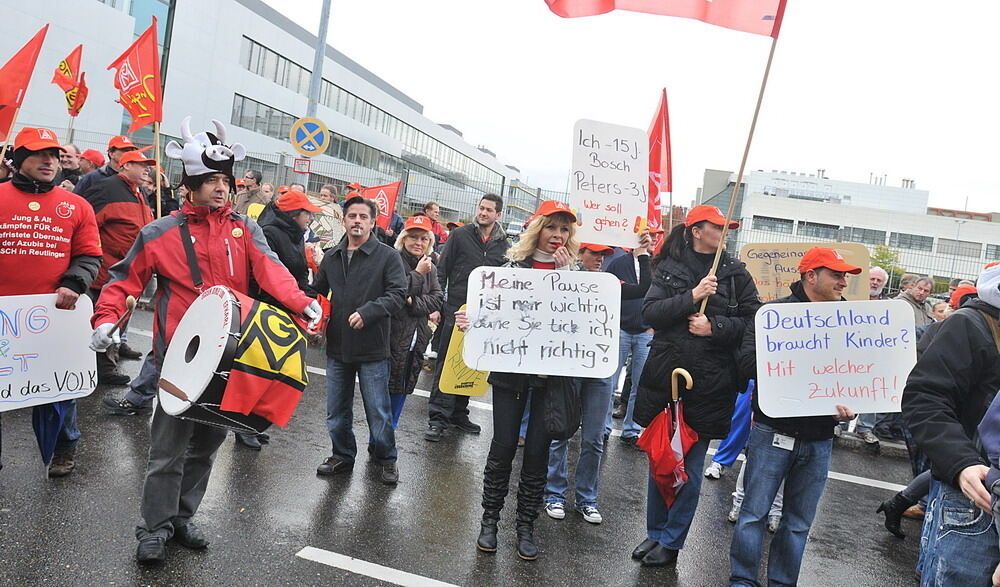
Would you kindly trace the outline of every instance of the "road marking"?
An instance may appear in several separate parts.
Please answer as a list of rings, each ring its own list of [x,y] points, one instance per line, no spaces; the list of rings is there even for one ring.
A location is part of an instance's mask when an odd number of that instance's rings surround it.
[[[451,584],[351,557],[337,553],[313,547],[305,547],[295,555],[301,558],[344,570],[356,574],[365,576],[397,585],[408,587],[457,587]]]
[[[867,478],[831,471],[827,474],[830,479],[898,492],[907,486]],[[470,400],[469,407],[490,411],[494,410],[491,404],[483,402]],[[307,372],[326,377],[325,369],[307,366]],[[129,328],[129,332],[144,336],[151,337],[153,332],[135,328]],[[429,398],[431,392],[415,388],[413,395]],[[612,429],[611,437],[620,437],[622,433],[620,429]],[[716,449],[709,449],[708,455],[715,455]],[[738,460],[745,460],[745,455],[739,454]]]

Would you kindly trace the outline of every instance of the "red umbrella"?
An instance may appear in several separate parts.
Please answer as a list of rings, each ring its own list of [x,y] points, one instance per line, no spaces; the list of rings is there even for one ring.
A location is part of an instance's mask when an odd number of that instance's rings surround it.
[[[672,373],[671,379],[673,404],[656,416],[640,436],[636,445],[647,453],[653,478],[667,507],[671,507],[679,490],[688,480],[688,475],[685,469],[684,459],[691,446],[698,441],[698,434],[684,423],[683,408],[679,395],[677,376],[682,376],[685,380],[685,388],[691,390],[693,383],[690,373],[681,368],[676,368]]]

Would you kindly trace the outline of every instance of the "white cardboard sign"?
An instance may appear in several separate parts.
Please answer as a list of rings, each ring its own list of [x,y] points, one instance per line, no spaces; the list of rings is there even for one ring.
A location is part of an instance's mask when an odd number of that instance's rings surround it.
[[[81,295],[74,310],[55,309],[56,294],[0,296],[0,412],[70,399],[77,399],[89,395],[97,385],[96,363],[94,353],[88,347],[92,331],[89,320],[94,311],[91,301],[86,295]]]
[[[856,413],[899,412],[905,381],[916,361],[915,319],[911,307],[901,300],[765,304],[758,310],[755,320],[758,401],[762,411],[770,417],[806,416],[836,414],[836,404],[845,405]]]
[[[482,371],[595,378],[610,377],[618,367],[621,287],[619,280],[609,273],[598,272],[490,267],[478,267],[469,276],[467,312],[471,326],[465,335],[463,358],[469,368]]]
[[[576,211],[578,218],[577,238],[580,242],[629,247],[634,247],[637,242],[635,226],[648,215],[648,173],[649,151],[647,134],[644,130],[589,120],[579,120],[574,127],[572,166],[570,174],[570,206]]]

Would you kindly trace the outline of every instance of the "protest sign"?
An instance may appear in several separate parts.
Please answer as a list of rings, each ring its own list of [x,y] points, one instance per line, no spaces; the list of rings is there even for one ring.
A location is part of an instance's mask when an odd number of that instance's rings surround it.
[[[468,289],[468,316],[471,327],[465,334],[464,361],[472,369],[500,372],[597,378],[611,377],[618,365],[621,284],[612,274],[596,272],[489,267],[479,267],[470,274]]]
[[[89,322],[94,309],[90,300],[85,294],[78,299],[75,310],[55,309],[56,294],[40,295],[0,296],[0,412],[86,396],[92,392],[97,384],[96,365],[93,351],[88,349],[92,329]]]
[[[846,262],[862,268],[862,273],[855,275],[847,275],[848,286],[842,293],[847,300],[869,300],[869,278],[870,256],[866,246],[859,243],[785,243],[748,243],[741,248],[740,257],[755,281],[761,300],[765,302],[784,297],[789,295],[789,285],[800,278],[798,267],[800,261],[805,252],[814,247],[832,248],[840,253]]]
[[[846,405],[856,413],[900,412],[904,382],[916,361],[916,341],[913,311],[907,303],[899,300],[766,304],[758,310],[755,320],[758,401],[762,411],[770,417],[806,416],[836,414],[836,404]]]
[[[584,242],[614,246],[635,247],[637,242],[636,227],[648,214],[648,188],[649,140],[644,130],[588,120],[579,120],[574,127],[572,166],[570,177],[570,206],[577,212],[578,220],[577,240]]]
[[[490,373],[471,369],[465,364],[463,357],[463,349],[465,333],[456,326],[454,326],[447,352],[443,359],[442,371],[440,379],[439,388],[442,393],[475,397],[483,396],[487,391],[489,386],[487,379]],[[465,310],[467,306],[463,305],[458,309]]]

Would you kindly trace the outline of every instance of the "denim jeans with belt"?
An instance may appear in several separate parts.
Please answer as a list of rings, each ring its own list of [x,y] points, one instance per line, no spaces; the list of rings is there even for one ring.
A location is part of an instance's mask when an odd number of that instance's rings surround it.
[[[955,585],[992,585],[991,577],[1000,560],[1000,550],[998,546],[998,534],[993,517],[976,506],[960,491],[947,484],[934,481],[935,490],[930,491],[934,496],[925,515],[924,530],[921,541],[921,587],[947,587]]]
[[[354,463],[358,451],[353,430],[353,406],[355,379],[357,375],[370,436],[374,458],[381,463],[395,462],[397,458],[390,398],[388,390],[389,365],[387,360],[363,363],[344,363],[333,358],[327,358],[327,426],[332,444],[332,456],[349,463]]]
[[[607,408],[611,399],[614,379],[610,377],[602,379],[579,378],[582,413],[581,440],[580,456],[576,468],[575,488],[576,494],[575,507],[597,506],[600,468],[604,446],[603,437]],[[569,440],[554,440],[550,443],[545,503],[565,503],[568,489],[568,462]]]
[[[745,495],[732,540],[730,554],[731,573],[729,585],[758,586],[758,573],[768,515],[780,485],[784,480],[783,521],[770,544],[767,569],[768,584],[772,586],[796,585],[808,535],[827,479],[832,452],[832,439],[812,441],[795,438],[791,451],[774,445],[776,430],[766,425],[755,422],[749,440],[745,470]]]

